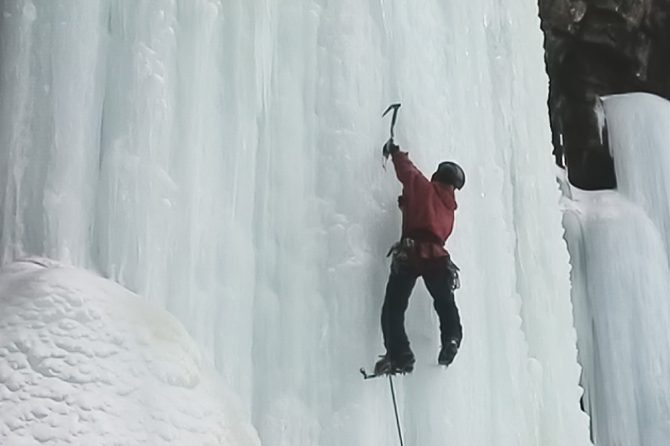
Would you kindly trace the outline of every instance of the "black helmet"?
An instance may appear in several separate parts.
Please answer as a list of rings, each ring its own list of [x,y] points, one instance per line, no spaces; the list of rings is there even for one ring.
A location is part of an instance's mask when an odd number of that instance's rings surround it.
[[[464,186],[465,180],[465,173],[459,165],[450,161],[440,162],[437,169],[430,180],[434,181],[438,181],[446,184],[451,185],[460,190]]]

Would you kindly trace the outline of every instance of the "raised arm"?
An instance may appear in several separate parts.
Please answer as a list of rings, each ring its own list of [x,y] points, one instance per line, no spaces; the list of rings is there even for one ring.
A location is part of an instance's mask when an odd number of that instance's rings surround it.
[[[409,158],[407,152],[402,152],[397,150],[392,153],[392,158],[398,180],[405,185],[412,183],[417,178],[422,178],[427,182],[429,181],[412,162]]]

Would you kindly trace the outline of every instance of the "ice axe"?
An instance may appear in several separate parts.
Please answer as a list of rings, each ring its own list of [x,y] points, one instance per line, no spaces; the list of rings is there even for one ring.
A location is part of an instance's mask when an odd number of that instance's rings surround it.
[[[396,122],[398,110],[400,108],[401,104],[402,103],[394,103],[396,104],[391,104],[385,111],[382,116],[383,117],[387,115],[391,110],[393,110],[393,114],[391,122],[390,131],[390,139],[393,140],[394,134],[394,127]]]
[[[393,113],[390,128],[390,137],[384,146],[383,151],[384,158],[388,158],[390,151],[390,147],[393,143],[394,135],[394,127],[396,122],[398,110],[402,103],[394,103],[387,108],[382,115],[382,117],[386,116],[393,109]]]

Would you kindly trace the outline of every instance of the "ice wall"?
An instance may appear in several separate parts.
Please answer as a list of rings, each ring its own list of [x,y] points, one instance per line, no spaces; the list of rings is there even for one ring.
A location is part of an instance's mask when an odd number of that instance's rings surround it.
[[[670,258],[670,102],[660,97],[644,93],[609,96],[603,100],[619,191],[623,195],[640,206],[654,223],[663,240],[664,250]]]
[[[631,444],[650,446],[664,446],[670,436],[670,391],[667,384],[670,379],[670,361],[665,353],[670,347],[667,329],[670,323],[670,305],[667,300],[670,290],[670,273],[662,239],[657,227],[643,210],[616,191],[585,192],[573,189],[573,200],[569,200],[564,219],[573,268],[572,279],[580,362],[583,366],[584,406],[591,416],[594,444],[599,445]]]
[[[0,186],[2,261],[24,254],[42,254],[95,269],[170,309],[205,348],[246,404],[264,445],[390,444],[397,440],[386,382],[362,382],[357,367],[371,365],[382,348],[378,319],[387,272],[385,253],[399,234],[399,215],[394,200],[400,189],[391,172],[382,169],[379,151],[389,129],[379,114],[392,101],[402,101],[396,139],[427,173],[446,157],[462,164],[468,176],[449,249],[462,270],[462,288],[457,295],[465,331],[461,354],[447,371],[436,367],[437,326],[424,285],[417,286],[406,323],[418,361],[416,372],[397,381],[406,444],[513,445],[588,445],[587,419],[579,410],[578,370],[569,296],[568,267],[553,176],[541,39],[535,3],[472,0],[467,2],[367,0],[282,2],[269,0],[61,1],[4,0],[0,25]]]
[[[635,444],[654,446],[665,445],[670,437],[670,392],[667,387],[670,377],[670,361],[665,353],[670,349],[670,337],[667,332],[670,321],[670,272],[668,268],[668,229],[670,225],[668,172],[670,141],[670,102],[645,93],[605,97],[604,104],[608,133],[617,176],[618,190],[589,193],[572,189],[572,200],[566,200],[568,207],[564,219],[573,268],[573,294],[585,393],[585,405],[592,417],[594,442],[598,445]]]

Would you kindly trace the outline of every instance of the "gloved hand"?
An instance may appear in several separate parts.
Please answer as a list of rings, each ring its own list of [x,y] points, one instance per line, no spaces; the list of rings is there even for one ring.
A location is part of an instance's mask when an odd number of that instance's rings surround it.
[[[395,144],[392,138],[390,138],[384,145],[382,151],[384,157],[387,158],[394,153],[398,151],[399,151],[399,146]]]

